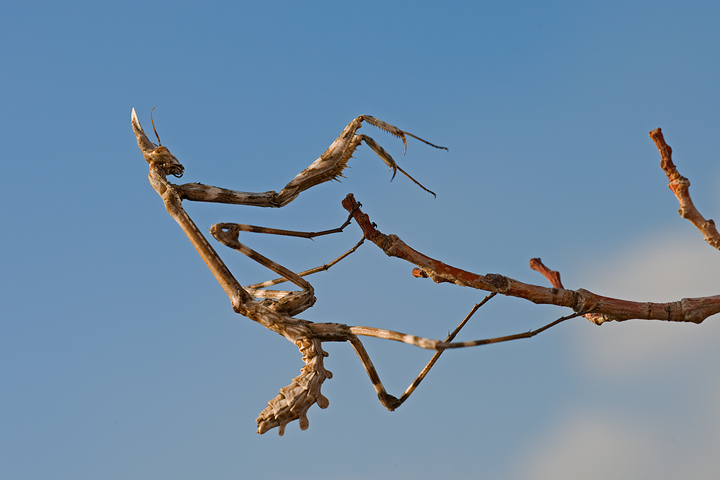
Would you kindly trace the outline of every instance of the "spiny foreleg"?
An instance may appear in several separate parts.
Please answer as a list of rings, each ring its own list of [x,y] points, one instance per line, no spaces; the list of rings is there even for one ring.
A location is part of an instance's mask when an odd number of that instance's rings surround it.
[[[282,207],[294,200],[301,192],[319,184],[341,177],[343,171],[356,149],[364,140],[393,171],[393,178],[398,170],[426,191],[435,195],[397,165],[394,159],[370,137],[356,133],[365,121],[401,139],[406,151],[407,147],[406,136],[410,136],[435,148],[447,150],[447,147],[441,147],[371,116],[361,115],[349,123],[338,137],[321,156],[286,185],[279,193],[275,191],[257,192],[243,192],[196,183],[191,183],[174,186],[181,200],[246,205],[262,207]],[[132,125],[139,147],[148,163],[162,166],[165,173],[181,177],[185,168],[166,147],[157,145],[149,140],[142,128],[133,109],[132,114]]]
[[[389,166],[393,173],[391,180],[394,178],[398,170],[402,173],[418,186],[429,193],[436,197],[435,193],[425,187],[400,167],[397,164],[391,156],[378,144],[370,137],[362,134],[356,136],[359,137]]]
[[[336,179],[341,176],[344,169],[355,151],[362,141],[368,144],[393,171],[393,179],[397,170],[401,172],[422,188],[435,196],[435,194],[423,186],[398,166],[394,159],[370,137],[355,132],[361,127],[363,121],[375,126],[401,139],[406,151],[407,147],[406,134],[436,148],[447,150],[447,148],[436,145],[371,116],[361,115],[349,123],[343,131],[324,153],[314,162],[289,182],[277,196],[278,205],[282,206],[288,203],[298,196],[301,192],[321,183]]]

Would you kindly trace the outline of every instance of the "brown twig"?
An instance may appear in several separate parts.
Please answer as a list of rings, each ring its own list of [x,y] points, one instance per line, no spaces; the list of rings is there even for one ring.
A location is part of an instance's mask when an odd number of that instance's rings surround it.
[[[529,261],[530,267],[532,269],[539,272],[548,279],[553,287],[560,289],[564,288],[560,278],[560,273],[556,271],[551,270],[543,264],[540,258],[534,258]]]
[[[530,268],[539,272],[548,279],[555,288],[563,289],[564,287],[561,281],[559,272],[550,269],[542,263],[541,258],[534,258],[530,260]],[[584,317],[594,323],[599,325],[607,321],[615,319],[602,314],[596,313],[588,313],[581,315]]]
[[[661,167],[666,174],[669,181],[668,186],[674,193],[680,205],[679,212],[680,216],[690,221],[704,236],[705,241],[713,247],[720,250],[720,235],[713,220],[711,219],[706,220],[699,212],[692,201],[689,193],[690,181],[679,173],[672,160],[672,149],[665,141],[661,129],[658,128],[648,133],[657,147],[661,156]]]
[[[429,278],[437,283],[450,282],[460,286],[465,286],[525,299],[537,304],[548,304],[571,308],[580,315],[593,314],[589,317],[594,323],[601,324],[610,320],[621,321],[632,319],[647,319],[680,322],[700,323],[709,316],[720,312],[720,295],[700,298],[686,298],[679,301],[666,303],[634,302],[601,296],[584,289],[572,290],[553,287],[549,288],[524,283],[502,275],[492,274],[480,275],[451,266],[420,253],[408,246],[397,235],[384,235],[373,225],[368,216],[359,209],[353,195],[349,194],[343,201],[343,207],[348,211],[355,209],[354,217],[367,239],[373,242],[389,256],[400,258],[416,265],[419,269],[413,271],[413,275]]]

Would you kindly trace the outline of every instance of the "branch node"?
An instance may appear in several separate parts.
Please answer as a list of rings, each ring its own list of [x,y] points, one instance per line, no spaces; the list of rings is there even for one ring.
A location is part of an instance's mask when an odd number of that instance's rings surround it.
[[[508,289],[510,285],[511,281],[508,277],[502,275],[496,274],[486,274],[485,277],[488,283],[493,286],[498,293],[502,293]]]

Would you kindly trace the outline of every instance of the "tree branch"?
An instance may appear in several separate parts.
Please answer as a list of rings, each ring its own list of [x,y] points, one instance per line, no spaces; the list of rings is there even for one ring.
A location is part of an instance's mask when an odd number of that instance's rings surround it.
[[[349,194],[342,202],[344,208],[349,211],[355,210],[354,217],[367,239],[374,243],[384,251],[386,255],[403,259],[419,267],[413,270],[413,276],[429,278],[437,283],[446,282],[525,299],[537,304],[547,304],[572,308],[577,314],[584,315],[598,325],[608,321],[623,321],[633,319],[642,319],[700,323],[709,316],[720,312],[720,295],[700,298],[686,298],[679,301],[666,303],[636,302],[601,296],[584,289],[573,290],[554,287],[550,288],[527,284],[502,275],[494,274],[480,275],[448,265],[416,251],[403,242],[398,236],[382,234],[370,220],[368,215],[362,212],[358,207],[353,195]]]
[[[672,148],[665,141],[661,129],[658,128],[648,133],[655,143],[661,155],[661,167],[666,174],[669,181],[668,186],[674,193],[680,205],[679,212],[680,216],[688,220],[703,233],[705,241],[713,247],[720,250],[720,235],[713,220],[711,219],[706,220],[699,212],[692,201],[689,193],[690,181],[679,173],[672,160]]]

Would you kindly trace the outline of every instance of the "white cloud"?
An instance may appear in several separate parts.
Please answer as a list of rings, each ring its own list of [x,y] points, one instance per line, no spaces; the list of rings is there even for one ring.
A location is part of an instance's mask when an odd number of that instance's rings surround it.
[[[671,301],[686,297],[717,295],[720,291],[720,254],[704,242],[698,231],[680,233],[661,231],[620,250],[612,258],[604,259],[600,265],[590,266],[586,272],[589,281],[605,294],[622,297],[632,296],[643,301]]]
[[[688,297],[696,297],[720,294],[720,255],[704,242],[697,230],[681,235],[675,233],[659,232],[624,249],[599,265],[588,265],[576,284],[602,295],[637,301],[669,302]],[[637,320],[619,323],[610,323],[586,332],[573,343],[574,355],[591,374],[623,381],[642,375],[648,367],[661,362],[677,362],[694,352],[720,343],[720,319],[716,314],[700,325]]]
[[[516,478],[539,480],[548,480],[577,479],[590,480],[658,478],[650,475],[653,470],[651,461],[657,448],[652,435],[637,428],[631,428],[611,417],[604,417],[593,412],[583,412],[569,417],[552,432],[542,435],[537,443],[531,446],[528,454],[524,455]]]
[[[584,409],[569,414],[549,432],[540,432],[524,453],[520,455],[522,459],[512,477],[525,480],[604,479],[620,480],[645,478],[657,480],[684,478],[715,478],[720,467],[720,459],[717,455],[718,427],[720,415],[709,417],[708,413],[719,413],[717,407],[711,408],[711,400],[717,405],[719,395],[705,403],[708,408],[702,408],[698,411],[679,410],[678,415],[686,417],[686,421],[697,424],[697,428],[686,427],[678,433],[682,438],[667,437],[663,432],[672,431],[668,424],[678,420],[647,418],[639,421],[625,411],[603,411]]]

